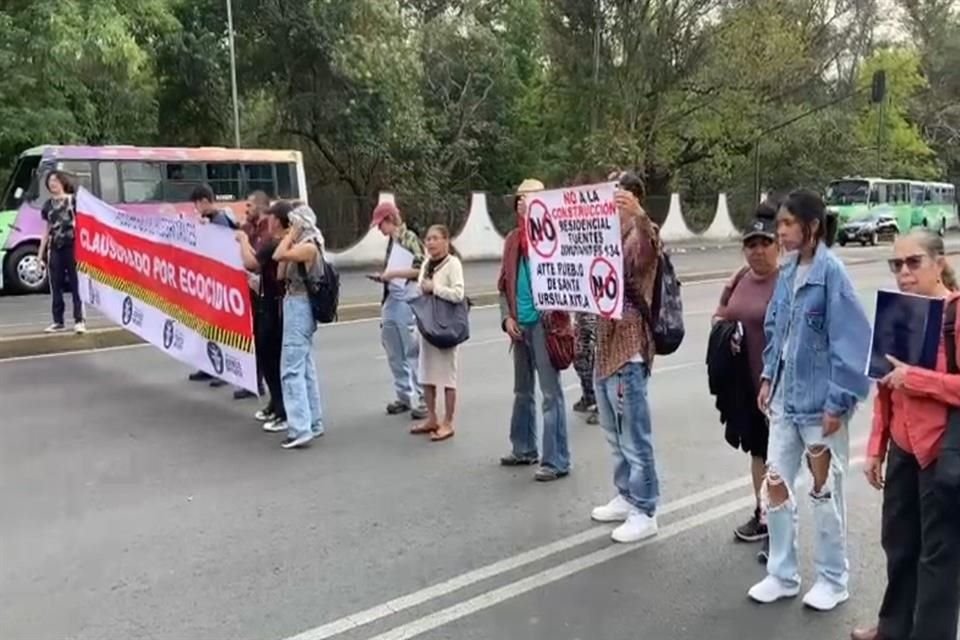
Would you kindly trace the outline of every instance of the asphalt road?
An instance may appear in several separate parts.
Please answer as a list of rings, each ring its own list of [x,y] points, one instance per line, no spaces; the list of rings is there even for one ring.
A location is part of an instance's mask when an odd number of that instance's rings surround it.
[[[461,399],[457,437],[438,445],[408,434],[409,419],[383,415],[392,392],[375,321],[323,327],[315,340],[329,425],[326,436],[307,451],[284,451],[250,419],[257,402],[230,400],[229,392],[186,381],[187,369],[146,346],[0,362],[0,404],[9,409],[0,429],[0,637],[6,640],[290,640],[398,640],[406,638],[476,640],[764,639],[846,638],[852,624],[873,620],[884,582],[879,540],[879,499],[855,469],[849,475],[852,600],[831,615],[806,612],[797,601],[762,609],[747,602],[746,589],[763,575],[754,546],[733,543],[732,529],[751,512],[746,457],[726,446],[707,387],[704,357],[709,322],[721,285],[709,283],[684,288],[689,335],[677,355],[658,360],[650,390],[664,502],[660,538],[640,547],[610,543],[608,527],[590,523],[589,510],[612,496],[609,453],[600,431],[571,414],[569,425],[574,466],[571,477],[545,486],[532,481],[532,469],[500,469],[496,459],[506,452],[513,374],[493,309],[475,310],[473,336],[461,353]],[[892,282],[883,264],[851,267],[864,302],[872,307],[873,291]],[[803,505],[803,576],[813,584],[810,513]],[[870,416],[863,410],[851,424],[855,455],[862,455]],[[568,405],[577,399],[574,376],[567,372]]]
[[[50,323],[50,299],[48,295],[0,297],[0,338],[36,334]],[[674,247],[674,264],[681,276],[711,272],[733,270],[740,264],[742,257],[738,247],[678,245]],[[341,305],[354,305],[380,302],[381,288],[366,279],[364,271],[349,271],[341,274]],[[467,263],[465,271],[468,292],[478,294],[495,290],[499,264],[489,262]],[[891,251],[888,244],[877,247],[849,247],[838,250],[845,259],[851,260],[884,257]],[[88,309],[88,328],[99,328],[113,325],[93,309]],[[960,235],[953,235],[948,240],[948,248],[960,250]],[[67,299],[67,317],[69,321],[72,312]]]

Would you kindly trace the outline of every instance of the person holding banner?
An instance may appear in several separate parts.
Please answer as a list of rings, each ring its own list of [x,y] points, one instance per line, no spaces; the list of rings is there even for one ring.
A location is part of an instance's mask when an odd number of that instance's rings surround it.
[[[324,435],[323,415],[316,368],[312,352],[313,340],[317,327],[305,280],[298,265],[304,265],[308,277],[318,279],[323,277],[322,255],[323,238],[316,226],[316,216],[308,206],[300,206],[289,213],[290,227],[272,256],[279,264],[279,273],[286,282],[286,293],[283,305],[283,332],[281,358],[281,380],[287,419],[287,437],[282,444],[283,449],[294,449],[306,446],[315,438]]]
[[[246,204],[246,217],[240,229],[248,238],[253,251],[259,252],[263,245],[270,242],[271,238],[266,212],[270,206],[270,199],[264,191],[258,190],[253,192],[248,196]],[[259,308],[260,300],[260,274],[258,270],[250,270],[249,277],[251,302],[254,310],[254,335],[259,333],[257,325],[260,318]],[[234,399],[239,400],[258,397],[247,389],[237,389],[234,393]],[[260,394],[263,394],[263,382],[264,378],[262,370],[258,364],[258,385]],[[258,357],[258,363],[262,359]]]
[[[75,236],[76,214],[75,188],[67,173],[60,171],[54,171],[45,176],[46,187],[51,196],[43,205],[41,215],[45,225],[38,254],[40,262],[48,267],[49,281],[51,290],[53,323],[46,329],[47,334],[64,330],[65,326],[64,317],[65,313],[64,294],[68,282],[71,289],[75,332],[82,335],[86,331],[75,256]]]
[[[498,282],[502,327],[510,338],[514,367],[514,401],[510,433],[512,452],[500,459],[501,465],[509,467],[541,464],[534,477],[538,482],[550,482],[569,475],[570,467],[564,394],[558,370],[553,366],[547,346],[548,332],[563,322],[551,323],[550,328],[535,306],[528,253],[529,242],[526,230],[527,195],[544,190],[543,182],[529,178],[520,185],[513,203],[519,226],[507,234]],[[534,380],[538,380],[543,399],[543,452],[542,459],[538,450]],[[553,311],[559,316],[569,324],[569,313]]]
[[[624,275],[624,305],[621,319],[601,317],[598,322],[595,383],[600,422],[613,452],[615,497],[606,504],[593,510],[592,517],[595,521],[623,523],[612,531],[612,540],[631,544],[654,536],[659,532],[656,516],[659,499],[659,484],[656,466],[647,388],[655,353],[652,329],[643,310],[651,307],[656,277],[658,255],[662,250],[658,229],[644,211],[645,190],[642,180],[632,172],[619,175],[615,201],[619,212]]]
[[[852,640],[956,638],[960,596],[957,586],[960,579],[960,514],[957,509],[959,489],[943,471],[957,466],[956,423],[952,416],[960,405],[960,375],[951,372],[950,355],[958,352],[956,306],[960,297],[955,273],[946,259],[943,239],[926,230],[917,230],[897,240],[889,264],[900,291],[918,296],[945,299],[953,308],[954,325],[942,327],[936,365],[933,369],[909,366],[888,357],[894,369],[878,383],[874,406],[873,424],[864,471],[870,485],[883,492],[882,544],[887,560],[887,584],[876,627],[854,630]],[[952,312],[947,308],[944,321],[948,322]]]

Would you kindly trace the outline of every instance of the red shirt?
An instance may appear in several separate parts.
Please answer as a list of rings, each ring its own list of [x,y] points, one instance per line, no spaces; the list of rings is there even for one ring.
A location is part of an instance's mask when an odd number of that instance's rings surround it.
[[[874,404],[873,424],[867,451],[868,456],[885,457],[890,438],[903,450],[914,455],[922,468],[927,468],[937,459],[947,423],[948,406],[960,406],[960,375],[947,374],[945,350],[942,337],[935,370],[930,370],[918,367],[908,367],[904,387],[895,391],[879,384]],[[960,298],[960,293],[953,293],[946,300]],[[960,327],[960,315],[956,326]]]

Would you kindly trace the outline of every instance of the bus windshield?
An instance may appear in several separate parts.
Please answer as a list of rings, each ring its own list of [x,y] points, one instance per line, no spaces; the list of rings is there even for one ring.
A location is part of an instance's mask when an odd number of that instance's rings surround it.
[[[867,204],[869,195],[869,183],[865,180],[841,180],[832,182],[827,189],[827,198],[828,204],[834,205]]]
[[[2,210],[16,210],[24,200],[29,198],[31,191],[37,190],[34,183],[41,159],[41,155],[27,155],[19,159],[12,173],[9,181],[3,193],[3,203]]]

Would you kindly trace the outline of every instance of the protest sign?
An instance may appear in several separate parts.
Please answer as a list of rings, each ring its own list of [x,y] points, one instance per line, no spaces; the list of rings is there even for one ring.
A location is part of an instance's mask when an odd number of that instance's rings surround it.
[[[541,310],[563,310],[589,313],[608,318],[621,319],[623,304],[623,263],[619,213],[614,201],[615,183],[608,183],[532,193],[528,196],[526,230],[535,306]]]
[[[257,393],[257,373],[254,353],[251,304],[247,279],[234,233],[228,229],[173,215],[127,213],[114,208],[81,189],[77,195],[76,252],[81,294],[88,305],[95,307],[112,320],[173,357],[230,383]]]

